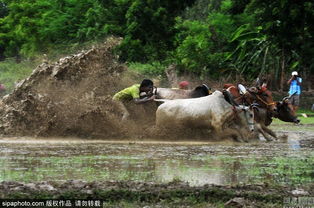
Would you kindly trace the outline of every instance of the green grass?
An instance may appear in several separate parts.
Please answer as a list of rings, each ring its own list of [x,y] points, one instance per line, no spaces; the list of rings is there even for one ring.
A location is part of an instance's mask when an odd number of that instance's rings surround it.
[[[304,124],[314,124],[314,112],[310,110],[304,109],[299,109],[297,112],[298,118],[299,118],[301,122],[299,123]],[[292,123],[288,123],[280,120],[278,119],[273,119],[272,126],[273,124],[278,125],[293,125]],[[302,116],[302,114],[306,114],[307,115],[311,117],[306,117],[308,118]]]
[[[29,76],[38,64],[39,62],[35,60],[25,60],[19,63],[16,63],[16,61],[12,59],[7,59],[7,60],[0,62],[0,83],[4,84],[6,88],[6,93],[10,93],[14,88],[15,82],[22,80]]]
[[[314,115],[314,111],[313,111],[306,109],[298,109],[297,112],[297,114],[302,114],[302,113]]]
[[[161,74],[163,74],[164,70],[165,70],[165,66],[163,65],[159,62],[155,62],[148,64],[144,64],[132,62],[133,63],[128,63],[128,67],[132,70],[139,73],[144,75],[157,76]]]
[[[14,58],[8,58],[4,61],[0,61],[0,83],[4,84],[6,88],[5,94],[11,93],[15,86],[15,83],[28,77],[36,67],[42,63],[45,55],[47,57],[45,59],[52,63],[58,60],[63,57],[67,56],[70,54],[76,54],[81,51],[90,49],[94,46],[98,46],[103,44],[104,40],[97,41],[93,41],[89,42],[72,44],[64,45],[53,46],[45,50],[45,54],[41,53],[36,54],[31,58],[27,59],[25,58],[18,64]]]
[[[99,155],[97,156],[76,156],[64,158],[65,157],[30,157],[25,159],[21,158],[18,159],[24,161],[22,166],[20,168],[19,163],[12,167],[5,159],[0,159],[0,181],[10,180],[15,181],[21,181],[26,182],[58,179],[63,178],[83,178],[87,181],[102,180],[110,180],[112,179],[120,181],[122,180],[149,181],[152,173],[149,171],[141,171],[121,170],[121,168],[109,169],[102,164],[109,160],[113,163],[117,162],[118,163],[122,161],[128,166],[135,167],[140,160],[143,163],[142,159],[130,156],[113,156]]]
[[[299,120],[300,118],[300,123],[303,124],[313,124],[314,126],[314,117],[308,117],[306,118],[302,116],[298,116]],[[278,119],[273,119],[272,126],[273,124],[278,125],[293,125],[293,123],[289,123],[282,121]]]

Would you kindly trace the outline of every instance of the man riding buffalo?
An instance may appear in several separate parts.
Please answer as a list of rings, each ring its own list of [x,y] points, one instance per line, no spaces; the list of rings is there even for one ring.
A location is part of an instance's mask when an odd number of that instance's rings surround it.
[[[120,108],[122,112],[122,120],[124,120],[128,119],[130,114],[129,113],[125,105],[125,103],[129,101],[133,101],[136,104],[141,104],[149,102],[154,100],[155,99],[155,95],[153,94],[154,86],[154,82],[149,79],[145,79],[140,83],[142,84],[135,84],[131,86],[120,91],[113,96],[113,99]]]

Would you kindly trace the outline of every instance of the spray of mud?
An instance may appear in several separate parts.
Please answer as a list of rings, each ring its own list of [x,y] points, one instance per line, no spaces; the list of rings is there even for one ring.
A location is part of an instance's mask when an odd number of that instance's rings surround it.
[[[120,43],[121,39],[117,38],[108,38],[104,44],[71,56],[65,57],[54,63],[49,64],[45,62],[38,66],[29,77],[19,83],[13,92],[3,98],[0,102],[0,135],[5,136],[60,137],[72,137],[95,138],[110,139],[114,138],[123,139],[184,140],[215,139],[209,131],[193,129],[182,131],[182,129],[173,129],[169,132],[155,128],[155,114],[157,107],[157,103],[148,103],[144,105],[137,105],[131,102],[126,105],[131,115],[132,120],[125,122],[121,122],[121,113],[115,102],[112,100],[112,96],[115,92],[140,81],[143,77],[131,73],[127,69],[125,65],[119,63],[116,56],[112,52],[115,47]],[[216,135],[217,138],[221,139],[220,135]]]
[[[120,123],[119,116],[111,97],[114,92],[121,84],[121,77],[126,68],[117,62],[116,56],[112,53],[112,49],[120,43],[120,39],[116,38],[110,38],[102,45],[83,52],[78,54],[63,58],[57,62],[52,64],[44,63],[38,66],[28,78],[20,82],[13,92],[2,99],[0,103],[0,132],[2,135],[19,136],[67,136],[92,137],[122,137],[128,134]]]

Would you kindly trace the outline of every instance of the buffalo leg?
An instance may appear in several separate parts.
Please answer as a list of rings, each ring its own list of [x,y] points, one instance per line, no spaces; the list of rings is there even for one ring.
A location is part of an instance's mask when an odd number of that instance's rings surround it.
[[[258,132],[262,134],[267,141],[272,141],[272,139],[267,135],[263,129],[262,125],[259,124],[254,127],[256,127]]]
[[[267,133],[276,139],[278,139],[276,134],[270,129],[267,127],[263,125],[262,124],[262,129]]]

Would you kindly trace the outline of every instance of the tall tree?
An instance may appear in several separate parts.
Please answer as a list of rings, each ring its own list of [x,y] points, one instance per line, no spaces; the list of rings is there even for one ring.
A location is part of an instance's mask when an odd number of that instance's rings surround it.
[[[126,14],[126,29],[125,38],[121,46],[122,52],[122,58],[134,61],[146,61],[154,59],[157,60],[165,59],[167,51],[173,49],[173,40],[175,33],[174,24],[175,26],[175,19],[182,11],[187,6],[193,4],[195,0],[171,0],[173,1],[163,0],[158,1],[150,0],[133,0]]]
[[[5,17],[8,13],[7,5],[2,1],[0,1],[0,18],[1,18]]]
[[[2,18],[6,16],[7,16],[8,12],[7,5],[2,1],[0,1],[0,18]],[[5,56],[4,55],[4,51],[5,49],[3,41],[1,43],[1,38],[0,40],[0,61],[4,60]]]
[[[310,64],[308,58],[307,58],[309,54],[304,53],[304,49],[309,49],[313,41],[309,41],[313,38],[309,31],[311,31],[314,25],[313,18],[313,2],[309,0],[296,1],[294,0],[283,0],[279,1],[265,0],[252,0],[252,1],[248,8],[248,11],[254,14],[257,25],[262,26],[263,30],[262,32],[267,35],[268,38],[272,43],[277,45],[281,50],[280,57],[281,55],[281,77],[280,88],[283,89],[285,78],[285,73],[290,70],[291,66],[296,66],[296,63],[302,63],[298,66],[302,72]],[[307,50],[307,52],[312,53],[313,58],[313,51]]]

